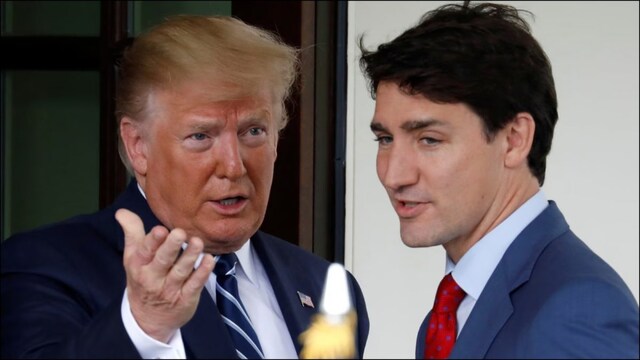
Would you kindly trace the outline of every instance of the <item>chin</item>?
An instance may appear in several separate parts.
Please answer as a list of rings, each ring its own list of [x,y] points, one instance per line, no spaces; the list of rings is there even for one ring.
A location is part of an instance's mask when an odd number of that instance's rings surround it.
[[[416,248],[425,247],[425,245],[424,245],[418,241],[417,241],[414,239],[408,239],[404,237],[402,237],[402,240],[404,244],[408,247],[412,248]]]
[[[234,243],[243,242],[249,239],[249,238],[253,233],[249,234],[249,232],[245,231],[234,231],[232,232],[212,232],[207,235],[207,239],[209,239],[213,242],[218,243]]]
[[[245,243],[248,239],[248,237],[234,237],[232,238],[228,237],[224,238],[220,237],[211,237],[204,241],[204,252],[215,254],[221,254],[234,252],[241,248]]]
[[[407,246],[411,248],[431,247],[432,246],[438,245],[431,242],[428,238],[424,237],[424,233],[416,234],[412,232],[406,231],[401,230],[401,238],[403,243]]]
[[[215,244],[219,246],[225,246],[227,245],[231,247],[235,246],[240,247],[258,230],[258,226],[253,226],[245,222],[239,223],[236,221],[230,221],[218,220],[215,228],[207,230],[203,232],[204,236],[203,240],[207,239],[206,244]]]
[[[403,243],[407,246],[412,248],[419,247],[419,243],[418,243],[416,238],[415,237],[411,235],[401,231],[401,239]]]

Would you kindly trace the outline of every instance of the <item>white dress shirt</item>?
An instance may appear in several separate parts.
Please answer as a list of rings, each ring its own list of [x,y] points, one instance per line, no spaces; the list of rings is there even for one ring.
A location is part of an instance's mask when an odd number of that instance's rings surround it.
[[[262,348],[265,358],[298,358],[297,353],[267,274],[249,239],[236,253],[238,260],[236,267],[236,278],[238,282],[239,295],[250,317]],[[143,358],[166,359],[185,359],[186,355],[180,329],[178,329],[167,344],[150,337],[140,328],[133,317],[125,290],[121,307],[121,313],[125,328],[134,345]],[[216,295],[216,275],[212,272],[205,286],[215,303]],[[202,255],[195,262],[195,267],[199,267]],[[138,184],[139,191],[146,197]],[[183,244],[184,249],[187,244]]]
[[[549,205],[541,189],[495,228],[488,233],[469,249],[456,264],[447,256],[446,261],[445,274],[451,273],[456,282],[467,294],[461,303],[457,311],[457,335],[459,335],[484,288],[507,249],[519,234]]]

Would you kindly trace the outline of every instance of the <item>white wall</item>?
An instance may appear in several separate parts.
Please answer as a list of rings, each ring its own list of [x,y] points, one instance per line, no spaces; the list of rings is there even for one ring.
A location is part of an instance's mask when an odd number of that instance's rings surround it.
[[[544,190],[548,198],[556,200],[575,233],[620,273],[638,300],[639,274],[639,104],[639,35],[638,2],[536,2],[506,1],[516,7],[532,11],[536,18],[531,23],[534,35],[545,49],[552,63],[559,101],[559,119],[550,156]],[[365,43],[369,48],[392,39],[416,23],[423,13],[446,2],[358,2],[349,3],[349,52],[346,247],[346,265],[359,280],[368,304],[371,330],[365,358],[413,358],[417,328],[432,305],[437,285],[443,275],[445,254],[443,248],[413,249],[405,247],[400,240],[398,220],[375,173],[376,145],[368,126],[375,107],[357,63],[360,53],[355,44],[358,35],[366,32]]]

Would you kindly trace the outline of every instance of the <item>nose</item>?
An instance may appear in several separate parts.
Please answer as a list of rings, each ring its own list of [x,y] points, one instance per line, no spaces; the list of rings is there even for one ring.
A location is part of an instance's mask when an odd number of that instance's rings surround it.
[[[390,149],[379,150],[377,160],[377,167],[379,179],[386,188],[396,191],[400,191],[406,187],[417,183],[419,176],[416,162],[418,157],[410,151],[411,150],[394,143]]]
[[[246,174],[246,169],[244,165],[244,160],[242,154],[242,148],[236,133],[230,133],[219,136],[216,146],[214,154],[216,166],[215,169],[215,175],[219,178],[226,178],[232,180],[238,179]]]

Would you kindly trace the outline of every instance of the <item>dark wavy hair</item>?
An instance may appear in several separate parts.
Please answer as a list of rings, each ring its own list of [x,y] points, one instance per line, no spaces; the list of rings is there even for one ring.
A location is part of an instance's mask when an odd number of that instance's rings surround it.
[[[541,186],[544,182],[547,156],[551,148],[554,128],[558,118],[556,92],[550,63],[545,53],[530,31],[529,25],[520,15],[523,11],[510,6],[490,3],[471,4],[467,2],[463,5],[445,5],[425,14],[416,26],[407,30],[392,41],[378,46],[377,50],[369,51],[364,46],[363,35],[358,39],[361,52],[360,67],[369,81],[369,89],[374,100],[378,84],[382,81],[388,81],[398,84],[402,90],[410,94],[421,94],[432,101],[440,103],[464,103],[483,119],[487,141],[492,141],[495,134],[514,118],[518,112],[529,112],[534,119],[536,127],[531,151],[528,157],[528,166]]]

